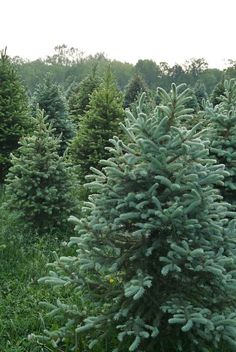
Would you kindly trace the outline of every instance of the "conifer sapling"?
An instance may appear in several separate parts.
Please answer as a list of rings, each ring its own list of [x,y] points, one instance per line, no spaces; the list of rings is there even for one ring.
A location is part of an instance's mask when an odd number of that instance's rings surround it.
[[[71,213],[73,204],[71,192],[73,180],[73,174],[62,156],[57,155],[60,147],[60,139],[54,137],[52,127],[47,123],[42,111],[38,110],[36,118],[33,121],[35,125],[35,130],[33,135],[21,139],[20,146],[16,152],[11,158],[12,165],[9,170],[6,180],[6,202],[5,206],[11,211],[13,211],[17,218],[22,221],[23,225],[28,228],[35,229],[41,233],[51,229],[58,229],[62,227],[67,223],[68,215]]]

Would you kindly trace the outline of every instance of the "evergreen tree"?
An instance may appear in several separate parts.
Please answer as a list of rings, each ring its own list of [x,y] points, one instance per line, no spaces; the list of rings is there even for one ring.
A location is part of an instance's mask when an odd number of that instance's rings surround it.
[[[72,186],[72,174],[63,157],[58,155],[60,141],[53,136],[54,131],[46,122],[42,112],[37,111],[36,119],[33,119],[35,126],[35,130],[33,135],[21,139],[20,146],[15,155],[11,158],[12,164],[6,178],[6,207],[15,214],[16,218],[23,222],[23,226],[36,230],[41,233],[50,229],[59,229],[67,223],[68,215],[72,210],[72,203],[70,190]]]
[[[191,110],[195,113],[197,113],[199,109],[199,105],[197,99],[197,97],[196,97],[194,89],[190,88],[189,89],[189,95],[190,99],[185,103],[186,108],[193,109]]]
[[[224,84],[224,94],[218,97],[218,104],[214,107],[208,104],[206,108],[206,114],[212,125],[211,144],[210,152],[216,159],[219,163],[224,164],[226,169],[229,173],[225,180],[225,182],[221,189],[222,194],[226,200],[235,205],[236,205],[236,166],[235,162],[236,152],[236,81],[232,79],[229,81],[226,80]]]
[[[109,138],[112,138],[115,133],[116,135],[120,124],[124,116],[123,103],[123,99],[122,95],[118,90],[110,70],[108,70],[106,76],[100,86],[92,94],[88,110],[81,121],[79,130],[70,147],[71,156],[74,164],[79,165],[79,173],[82,180],[84,180],[84,176],[90,173],[90,167],[98,167],[98,162],[102,159],[107,157],[108,151],[104,148],[109,145]]]
[[[10,165],[9,159],[10,153],[16,149],[18,145],[19,138],[27,132],[29,128],[29,123],[26,93],[14,68],[9,58],[4,50],[0,53],[0,180],[2,181]]]
[[[86,112],[88,110],[90,97],[93,92],[99,85],[99,80],[96,76],[96,73],[95,68],[92,72],[92,74],[88,76],[79,83],[81,84],[76,84],[72,86],[70,91],[68,95],[68,99],[69,111],[71,117],[77,126],[81,118]]]
[[[75,220],[78,237],[71,238],[70,245],[76,245],[75,257],[65,257],[54,263],[54,272],[40,281],[55,285],[70,285],[81,292],[83,310],[59,302],[53,306],[49,305],[50,315],[54,317],[54,331],[46,331],[46,339],[53,341],[55,347],[69,339],[71,350],[86,350],[107,339],[107,350],[115,352],[123,351],[168,352],[223,351],[224,346],[234,352],[236,347],[236,309],[235,295],[236,283],[235,266],[236,262],[235,221],[229,219],[236,214],[228,212],[228,204],[223,202],[216,187],[222,184],[226,172],[223,165],[216,164],[214,159],[209,158],[208,142],[203,137],[203,132],[196,132],[200,126],[195,126],[190,130],[180,125],[186,116],[185,102],[189,99],[187,90],[173,85],[170,95],[162,89],[158,90],[163,103],[150,116],[142,113],[142,100],[139,106],[139,114],[137,118],[128,112],[124,127],[127,143],[114,137],[110,151],[110,158],[103,162],[103,170],[95,170],[88,187],[94,192],[85,205],[84,217]],[[116,331],[117,339],[112,349],[112,337]],[[60,321],[63,317],[66,325],[60,327]]]
[[[151,114],[158,103],[159,106],[160,101],[158,95],[156,95],[156,92],[149,90],[145,92],[145,100],[142,107],[144,113],[149,114]],[[139,113],[138,108],[138,103],[143,93],[140,92],[134,102],[130,104],[129,109],[135,117],[137,117]]]
[[[212,93],[211,100],[211,101],[213,105],[214,106],[218,105],[221,101],[221,95],[222,97],[225,93],[224,79],[220,81],[215,87]]]
[[[61,142],[60,153],[64,152],[66,148],[68,143],[74,134],[74,128],[72,123],[69,118],[68,109],[65,98],[60,88],[57,84],[53,83],[51,79],[47,77],[42,84],[39,85],[36,90],[33,97],[33,103],[32,101],[34,116],[35,116],[38,107],[43,110],[44,110],[49,122],[51,123],[54,129],[54,133],[56,137],[62,135]]]
[[[137,74],[133,76],[128,83],[128,84],[125,89],[124,102],[124,104],[126,108],[136,101],[140,93],[145,92],[148,90],[148,89],[145,83],[141,77]]]
[[[204,83],[203,83],[199,81],[195,84],[194,89],[194,93],[198,104],[198,108],[203,111],[204,101],[206,101],[208,97]]]

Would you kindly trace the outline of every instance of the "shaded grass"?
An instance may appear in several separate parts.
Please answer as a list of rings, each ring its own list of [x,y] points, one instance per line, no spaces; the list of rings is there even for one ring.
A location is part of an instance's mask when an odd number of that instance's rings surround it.
[[[48,269],[45,265],[53,260],[53,251],[66,255],[67,248],[61,245],[63,234],[52,234],[39,238],[35,233],[22,233],[6,210],[1,210],[0,213],[0,351],[9,352],[35,352],[50,351],[50,349],[41,346],[29,338],[31,333],[42,333],[44,326],[44,322],[41,317],[43,313],[42,308],[39,304],[40,301],[52,301],[58,298],[59,292],[38,283],[38,279],[47,274]],[[4,198],[3,191],[0,189],[0,205]],[[68,236],[64,240],[68,240]]]

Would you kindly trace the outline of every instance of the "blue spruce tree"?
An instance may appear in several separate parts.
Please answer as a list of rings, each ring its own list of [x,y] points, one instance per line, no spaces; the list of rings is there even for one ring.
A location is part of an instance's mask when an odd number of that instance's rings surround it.
[[[180,122],[191,117],[184,104],[189,100],[189,90],[173,84],[169,94],[163,89],[157,90],[162,102],[149,116],[142,112],[143,95],[139,104],[136,118],[129,111],[123,128],[126,135],[123,140],[117,138],[111,139],[110,158],[102,161],[103,170],[94,170],[87,185],[93,193],[85,204],[83,218],[75,219],[77,236],[72,238],[68,244],[76,246],[75,256],[59,258],[54,264],[54,271],[40,281],[53,285],[71,285],[77,293],[83,308],[58,302],[49,306],[50,315],[54,317],[56,329],[46,331],[44,339],[57,346],[63,346],[63,341],[70,341],[70,350],[101,350],[102,343],[109,345],[106,350],[116,352],[126,351],[149,352],[157,351],[168,352],[186,351],[196,352],[222,351],[224,346],[234,352],[236,348],[236,269],[235,213],[229,211],[228,204],[223,201],[217,187],[222,186],[224,177],[228,175],[222,164],[216,164],[215,160],[209,157],[208,141],[204,137],[205,131],[199,132],[199,125],[187,130]]]
[[[63,154],[67,147],[69,142],[74,135],[75,131],[74,125],[70,119],[66,99],[59,85],[55,84],[48,75],[43,82],[43,83],[38,85],[34,93],[32,100],[33,115],[36,116],[38,107],[43,110],[47,116],[48,121],[52,124],[55,137],[61,136],[60,148],[59,153]]]
[[[218,98],[219,103],[213,107],[213,105],[208,103],[206,106],[206,116],[212,128],[211,131],[211,138],[210,153],[218,162],[224,164],[227,172],[228,170],[228,175],[225,180],[224,184],[220,187],[223,198],[230,203],[236,205],[236,166],[235,162],[236,152],[236,81],[232,79],[232,80],[224,82],[224,94],[220,95]]]

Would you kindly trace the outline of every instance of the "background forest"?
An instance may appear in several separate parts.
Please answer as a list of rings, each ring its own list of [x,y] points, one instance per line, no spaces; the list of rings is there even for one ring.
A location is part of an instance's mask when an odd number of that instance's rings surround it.
[[[236,62],[231,60],[224,70],[209,68],[204,58],[193,59],[182,65],[169,66],[166,62],[157,63],[148,59],[140,59],[135,65],[107,59],[103,53],[87,56],[76,48],[58,45],[51,56],[33,61],[8,56],[6,50],[1,50],[0,65],[0,217],[0,350],[7,352],[80,351],[111,352],[227,352],[236,350],[236,214],[235,210],[236,170],[235,164],[236,148]]]
[[[136,74],[140,75],[149,89],[154,89],[158,86],[168,89],[171,83],[175,82],[176,84],[185,83],[194,88],[197,82],[204,84],[207,94],[210,94],[216,85],[224,78],[235,78],[236,63],[232,60],[228,60],[228,64],[226,69],[222,70],[215,68],[209,68],[207,61],[203,58],[195,58],[182,64],[176,64],[172,67],[166,62],[157,63],[149,59],[140,59],[135,65],[114,60],[110,60],[102,53],[87,56],[77,48],[71,48],[64,44],[54,48],[54,54],[44,59],[39,59],[34,61],[30,61],[19,57],[13,57],[12,60],[24,82],[25,87],[32,93],[37,85],[41,82],[45,74],[50,73],[54,82],[61,84],[66,91],[73,82],[79,82],[89,75],[94,67],[96,67],[98,76],[104,73],[106,67],[109,63],[117,80],[118,86],[122,91],[126,87],[130,79]]]

